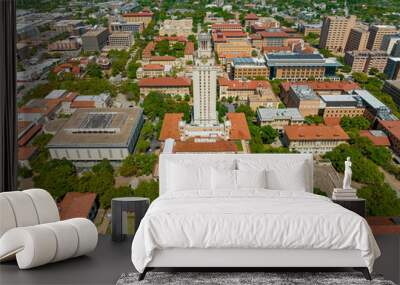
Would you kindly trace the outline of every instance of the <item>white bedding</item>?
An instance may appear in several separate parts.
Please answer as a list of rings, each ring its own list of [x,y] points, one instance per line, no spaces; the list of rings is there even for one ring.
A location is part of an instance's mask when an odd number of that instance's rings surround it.
[[[154,250],[170,248],[269,248],[280,249],[284,248],[293,249],[359,249],[368,269],[372,271],[374,260],[381,254],[367,222],[362,217],[334,203],[328,198],[306,192],[257,189],[249,189],[237,191],[220,191],[216,193],[195,191],[173,192],[164,194],[153,202],[141,223],[132,243],[132,261],[136,269],[141,273],[152,259]]]

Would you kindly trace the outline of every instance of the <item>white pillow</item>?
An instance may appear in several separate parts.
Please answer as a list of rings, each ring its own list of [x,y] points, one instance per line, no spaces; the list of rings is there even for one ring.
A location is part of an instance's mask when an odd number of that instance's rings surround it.
[[[191,166],[173,163],[169,163],[167,185],[168,190],[173,191],[181,191],[198,189],[211,189],[211,167]]]
[[[213,167],[211,172],[212,174],[212,188],[215,190],[236,190],[237,186],[236,175],[236,170],[228,169],[223,169],[215,168]]]
[[[240,169],[236,171],[237,179],[237,186],[239,189],[242,188],[267,188],[267,172],[265,169],[261,170],[240,170]]]
[[[284,168],[282,167],[277,167],[271,168],[267,170],[267,188],[275,190],[298,191],[302,191],[306,192],[308,183],[308,168],[306,162],[300,163],[287,163]],[[281,164],[277,166],[282,166]]]

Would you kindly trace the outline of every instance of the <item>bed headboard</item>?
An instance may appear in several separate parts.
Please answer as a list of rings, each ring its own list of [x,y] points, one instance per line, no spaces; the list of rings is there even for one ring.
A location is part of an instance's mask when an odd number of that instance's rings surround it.
[[[313,193],[313,158],[312,154],[204,154],[200,153],[192,154],[185,154],[160,154],[159,163],[160,196],[166,192],[166,185],[168,165],[169,162],[181,163],[190,161],[189,162],[194,165],[203,165],[201,166],[209,165],[211,166],[217,162],[224,161],[230,161],[234,162],[239,159],[249,160],[253,159],[258,160],[265,160],[269,165],[275,161],[281,161],[283,160],[296,162],[305,161],[307,168],[311,171],[308,171],[309,177],[307,178],[308,184],[307,191]]]

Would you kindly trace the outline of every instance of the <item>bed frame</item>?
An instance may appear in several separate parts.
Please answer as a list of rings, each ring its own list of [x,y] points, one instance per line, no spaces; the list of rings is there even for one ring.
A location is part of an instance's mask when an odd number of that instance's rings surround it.
[[[214,249],[172,248],[170,249],[156,250],[152,260],[145,269],[139,276],[139,280],[143,280],[148,271],[158,268],[183,268],[187,269],[198,268],[229,268],[238,271],[271,268],[301,268],[352,268],[362,272],[367,281],[372,279],[359,250],[340,250],[318,249],[238,249],[234,248],[220,249]]]
[[[154,253],[153,258],[144,270],[139,276],[139,280],[143,280],[147,272],[154,269],[165,269],[180,268],[191,269],[198,268],[207,269],[228,268],[235,271],[250,271],[275,268],[284,268],[288,270],[296,268],[308,268],[312,269],[319,268],[333,269],[338,268],[352,268],[362,272],[367,281],[372,279],[359,250],[355,250],[345,249],[341,250],[325,249],[267,249],[233,248],[208,248],[204,249],[188,248],[171,248],[169,249],[157,249]],[[166,193],[165,182],[168,179],[167,174],[167,161],[179,160],[183,158],[188,159],[194,159],[199,163],[212,163],[213,159],[219,159],[222,157],[225,159],[259,159],[278,160],[285,159],[305,161],[310,170],[308,174],[308,186],[306,191],[313,192],[313,155],[305,154],[238,154],[234,155],[228,154],[183,154],[162,154],[160,157],[160,194]]]

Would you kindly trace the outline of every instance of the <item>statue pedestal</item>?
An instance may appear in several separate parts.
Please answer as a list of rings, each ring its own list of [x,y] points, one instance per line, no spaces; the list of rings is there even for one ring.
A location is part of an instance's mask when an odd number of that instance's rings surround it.
[[[358,198],[357,195],[357,190],[355,189],[348,189],[334,188],[333,194],[332,195],[332,199],[337,200],[353,200]]]

